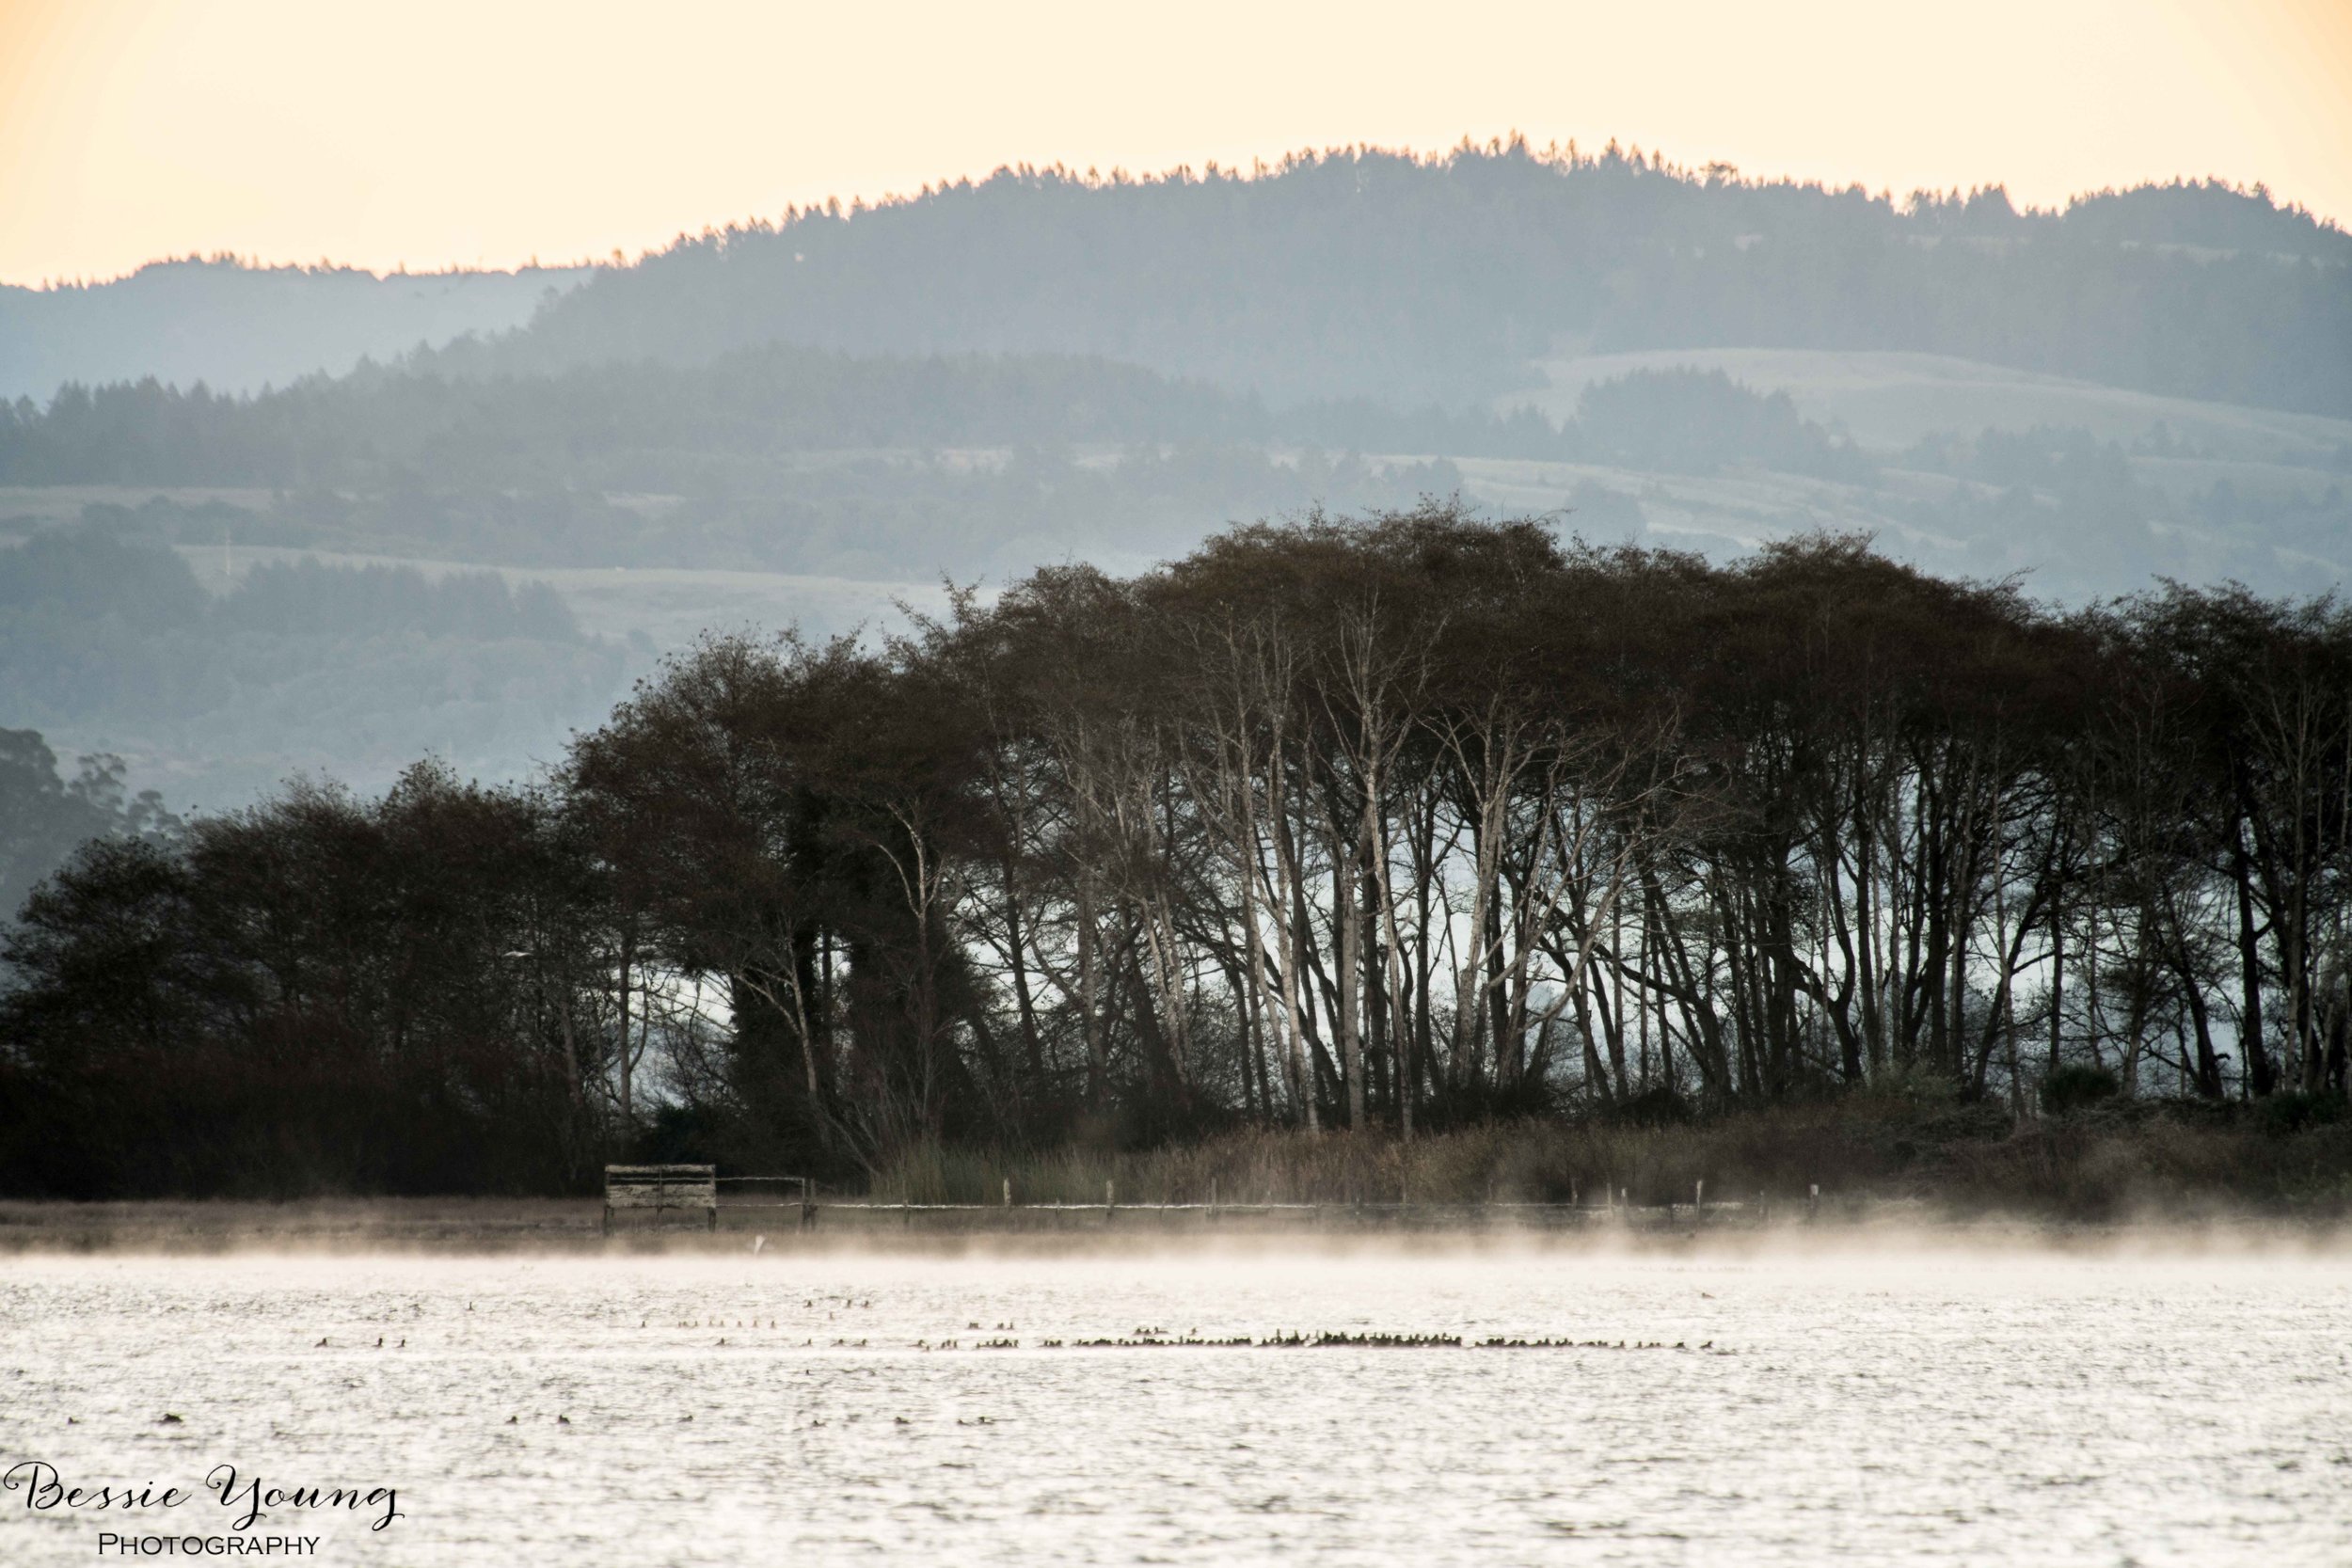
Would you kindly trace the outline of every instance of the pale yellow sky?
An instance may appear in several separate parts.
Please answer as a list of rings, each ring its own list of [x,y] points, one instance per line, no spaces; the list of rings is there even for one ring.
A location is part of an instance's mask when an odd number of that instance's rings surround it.
[[[634,254],[684,231],[829,197],[877,196],[1020,161],[1145,170],[1359,141],[1428,150],[1519,129],[1535,141],[1636,142],[1678,161],[1895,190],[2004,182],[2022,203],[2177,174],[2257,182],[2341,222],[2352,220],[2352,0],[1665,0],[1543,4],[1244,3],[759,4],[750,0],[410,0],[362,7],[338,0],[0,0],[0,281],[114,277],[157,256],[228,251],[261,259],[426,268]]]

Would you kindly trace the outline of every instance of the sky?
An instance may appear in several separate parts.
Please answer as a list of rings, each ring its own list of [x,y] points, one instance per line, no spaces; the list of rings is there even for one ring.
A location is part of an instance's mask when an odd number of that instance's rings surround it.
[[[1434,5],[1024,0],[868,6],[721,0],[0,0],[0,282],[100,279],[187,253],[418,270],[634,256],[685,233],[830,197],[871,198],[1022,162],[1139,172],[1358,142],[1426,150],[1512,133],[1596,150],[1613,138],[1680,162],[1904,193],[2004,183],[2020,205],[2176,175],[2256,182],[2352,228],[2352,0],[1672,0]]]

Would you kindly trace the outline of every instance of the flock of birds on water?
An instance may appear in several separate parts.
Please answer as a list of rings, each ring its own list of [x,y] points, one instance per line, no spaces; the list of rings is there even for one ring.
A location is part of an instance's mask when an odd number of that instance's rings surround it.
[[[998,1322],[990,1331],[971,1321],[966,1329],[993,1334],[966,1347],[960,1338],[916,1339],[907,1347],[921,1353],[1032,1349],[1244,1349],[1544,1350],[1623,1352],[1665,1351],[1731,1355],[1738,1352],[1717,1348],[1712,1338],[1693,1347],[1684,1341],[1581,1339],[1560,1337],[1465,1336],[1461,1334],[1332,1330],[1278,1332],[1264,1336],[1203,1337],[1196,1327],[1177,1335],[1159,1325],[1137,1325],[1128,1335],[1067,1340],[1054,1337],[1020,1340],[1015,1323]],[[778,1329],[779,1319],[753,1320],[681,1320],[669,1326],[687,1331],[730,1328],[737,1332]],[[869,1338],[834,1338],[826,1348],[861,1349],[869,1347]],[[841,1297],[838,1309],[871,1308],[871,1300]],[[158,1424],[182,1425],[183,1417],[167,1411]],[[971,1422],[959,1418],[957,1425],[993,1425],[993,1418],[982,1417]],[[332,1349],[331,1337],[322,1337],[313,1348]],[[386,1336],[378,1335],[373,1348],[386,1349]],[[571,1425],[568,1415],[557,1414],[556,1424]],[[520,1425],[520,1416],[509,1416],[505,1425]],[[640,1329],[651,1328],[649,1317],[641,1319]],[[723,1333],[715,1342],[721,1347],[730,1342]],[[810,1336],[802,1348],[815,1348],[816,1340]],[[391,1349],[407,1348],[403,1336]],[[804,1308],[815,1310],[814,1298],[803,1302]],[[897,1417],[896,1424],[910,1425],[908,1418]]]
[[[1202,1337],[1197,1327],[1176,1335],[1158,1325],[1138,1325],[1128,1335],[1087,1338],[1037,1338],[1024,1342],[1011,1323],[998,1323],[990,1337],[966,1345],[960,1338],[913,1340],[907,1348],[922,1353],[1035,1349],[1288,1349],[1668,1351],[1735,1354],[1709,1339],[1694,1347],[1684,1341],[1580,1339],[1563,1337],[1466,1336],[1461,1334],[1333,1330],[1279,1332],[1263,1336]],[[668,1326],[684,1331],[731,1329],[735,1332],[777,1330],[780,1320],[680,1320]],[[835,1337],[823,1349],[866,1349],[870,1338]],[[870,1308],[872,1301],[843,1296],[839,1308]],[[803,1348],[818,1348],[814,1336],[804,1338]],[[331,1348],[329,1337],[322,1337],[314,1348]],[[715,1345],[725,1347],[731,1342],[723,1332]],[[986,1332],[978,1322],[970,1322],[968,1330]],[[652,1328],[649,1317],[641,1319],[640,1329]],[[385,1349],[385,1337],[378,1336],[373,1348]],[[804,1308],[815,1310],[814,1298],[803,1302]],[[405,1349],[407,1340],[403,1337],[394,1348]]]

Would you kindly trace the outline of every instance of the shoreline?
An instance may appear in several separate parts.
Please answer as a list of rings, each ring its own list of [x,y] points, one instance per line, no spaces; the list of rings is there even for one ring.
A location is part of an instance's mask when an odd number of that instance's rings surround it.
[[[383,1197],[349,1198],[73,1201],[0,1199],[0,1258],[72,1255],[200,1257],[242,1253],[619,1256],[857,1251],[955,1251],[966,1245],[1049,1253],[1290,1248],[1345,1250],[1370,1243],[1436,1251],[1533,1246],[1548,1250],[1799,1251],[1929,1246],[2074,1251],[2129,1247],[2328,1250],[2352,1238],[2352,1226],[2339,1213],[2287,1214],[2215,1207],[2099,1216],[1960,1211],[1919,1199],[1855,1197],[1761,1213],[1739,1204],[1613,1209],[1546,1204],[1309,1205],[1117,1205],[963,1206],[832,1201],[817,1205],[814,1223],[803,1228],[798,1206],[724,1206],[715,1229],[701,1216],[625,1221],[607,1235],[599,1198]]]

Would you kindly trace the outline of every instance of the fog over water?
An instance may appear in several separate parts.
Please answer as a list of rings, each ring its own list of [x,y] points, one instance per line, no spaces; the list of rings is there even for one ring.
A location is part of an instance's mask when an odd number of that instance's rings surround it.
[[[1720,1562],[2341,1563],[2352,1452],[2352,1259],[2342,1252],[2074,1254],[1943,1246],[1794,1252],[1265,1248],[1154,1254],[810,1252],[744,1240],[740,1253],[564,1258],[19,1256],[0,1275],[0,1458],[51,1463],[70,1483],[197,1483],[220,1463],[277,1484],[396,1486],[401,1518],[375,1533],[359,1518],[269,1517],[254,1530],[320,1535],[324,1560],[431,1565],[480,1561],[496,1550],[580,1562]],[[0,1509],[0,1561],[85,1561],[103,1528],[221,1533],[230,1513],[206,1497],[149,1517],[33,1512],[13,1493]],[[1269,1336],[1323,1333],[1462,1336],[1464,1348],[1268,1348]],[[1080,1348],[1150,1330],[1156,1338],[1249,1337],[1250,1346]],[[1494,1337],[1605,1342],[1606,1348],[1470,1349]]]

